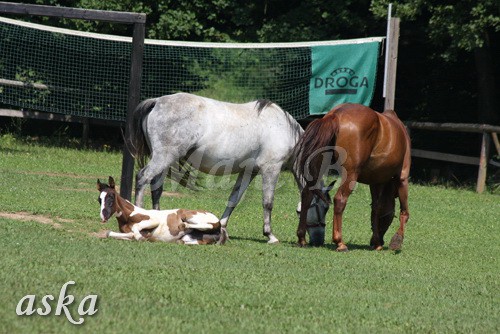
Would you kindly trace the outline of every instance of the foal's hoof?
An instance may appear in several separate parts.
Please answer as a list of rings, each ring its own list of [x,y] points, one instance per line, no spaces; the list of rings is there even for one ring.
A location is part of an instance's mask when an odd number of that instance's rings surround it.
[[[401,249],[404,237],[401,235],[397,233],[392,237],[389,247],[392,250],[399,250]]]
[[[96,237],[101,239],[108,238],[111,231],[109,230],[102,230],[96,233],[92,233],[92,235]]]
[[[147,239],[140,233],[138,234],[134,234],[134,239],[137,241],[143,241]]]

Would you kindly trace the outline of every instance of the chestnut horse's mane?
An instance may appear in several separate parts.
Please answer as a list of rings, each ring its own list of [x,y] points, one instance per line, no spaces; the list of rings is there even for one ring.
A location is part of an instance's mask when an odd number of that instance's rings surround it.
[[[318,150],[327,146],[335,146],[336,142],[336,136],[338,132],[339,125],[337,116],[333,113],[322,118],[315,120],[308,125],[307,130],[301,138],[297,145],[295,166],[300,176],[305,178],[306,164],[311,164],[314,153]],[[315,182],[320,175],[312,175],[314,179],[312,182]],[[310,167],[309,170],[311,172]]]

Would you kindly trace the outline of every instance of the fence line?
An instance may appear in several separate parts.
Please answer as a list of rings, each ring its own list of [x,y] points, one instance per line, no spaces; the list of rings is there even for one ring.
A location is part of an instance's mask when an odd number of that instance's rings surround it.
[[[476,187],[476,191],[481,194],[484,191],[486,182],[488,159],[490,147],[490,136],[492,137],[498,153],[500,154],[500,145],[498,145],[498,140],[497,133],[500,133],[500,126],[496,126],[485,124],[455,123],[443,123],[419,122],[409,121],[404,124],[410,129],[418,129],[436,131],[465,132],[474,133],[482,133],[482,142],[479,157],[472,157],[418,149],[412,149],[412,156],[417,157],[465,164],[478,165],[478,177]]]

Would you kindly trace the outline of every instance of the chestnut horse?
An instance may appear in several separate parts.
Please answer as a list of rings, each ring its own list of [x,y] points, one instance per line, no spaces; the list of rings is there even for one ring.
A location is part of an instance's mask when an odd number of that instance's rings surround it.
[[[298,143],[295,162],[301,176],[305,178],[307,184],[302,191],[301,196],[302,208],[297,233],[299,245],[304,246],[307,226],[306,215],[314,194],[318,194],[318,184],[328,168],[335,164],[342,181],[334,197],[334,210],[332,239],[337,246],[337,251],[347,251],[348,249],[342,238],[342,217],[347,201],[357,182],[369,184],[372,199],[371,212],[372,237],[370,243],[374,249],[381,250],[384,243],[383,238],[394,217],[395,198],[399,196],[400,210],[400,226],[390,243],[390,249],[397,250],[401,248],[404,236],[405,225],[409,219],[408,200],[408,180],[411,160],[410,139],[405,127],[394,111],[390,110],[379,113],[365,106],[357,104],[342,104],[334,108],[323,117],[312,122],[308,127]]]

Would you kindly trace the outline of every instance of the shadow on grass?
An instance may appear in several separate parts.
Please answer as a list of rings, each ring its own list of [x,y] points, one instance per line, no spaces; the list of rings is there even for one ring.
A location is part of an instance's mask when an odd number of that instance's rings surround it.
[[[232,240],[247,241],[258,242],[256,243],[266,244],[267,242],[267,240],[261,238],[245,237],[231,236],[230,234],[228,242],[229,241],[230,242]]]
[[[258,243],[263,244],[267,244],[267,240],[265,239],[252,237],[248,237],[230,236],[229,241],[233,240],[244,241],[249,241]],[[347,246],[350,251],[359,250],[368,251],[373,252],[374,251],[370,245],[366,244],[358,244],[348,243]],[[322,246],[317,247],[308,245],[309,246],[304,247],[305,249],[324,248],[335,251],[337,247],[334,243],[326,243]],[[283,241],[285,242],[280,241],[279,244],[284,245],[291,247],[298,248],[302,248],[294,241]],[[388,247],[384,247],[383,251],[390,251]],[[398,254],[402,251],[394,251],[395,254]]]

